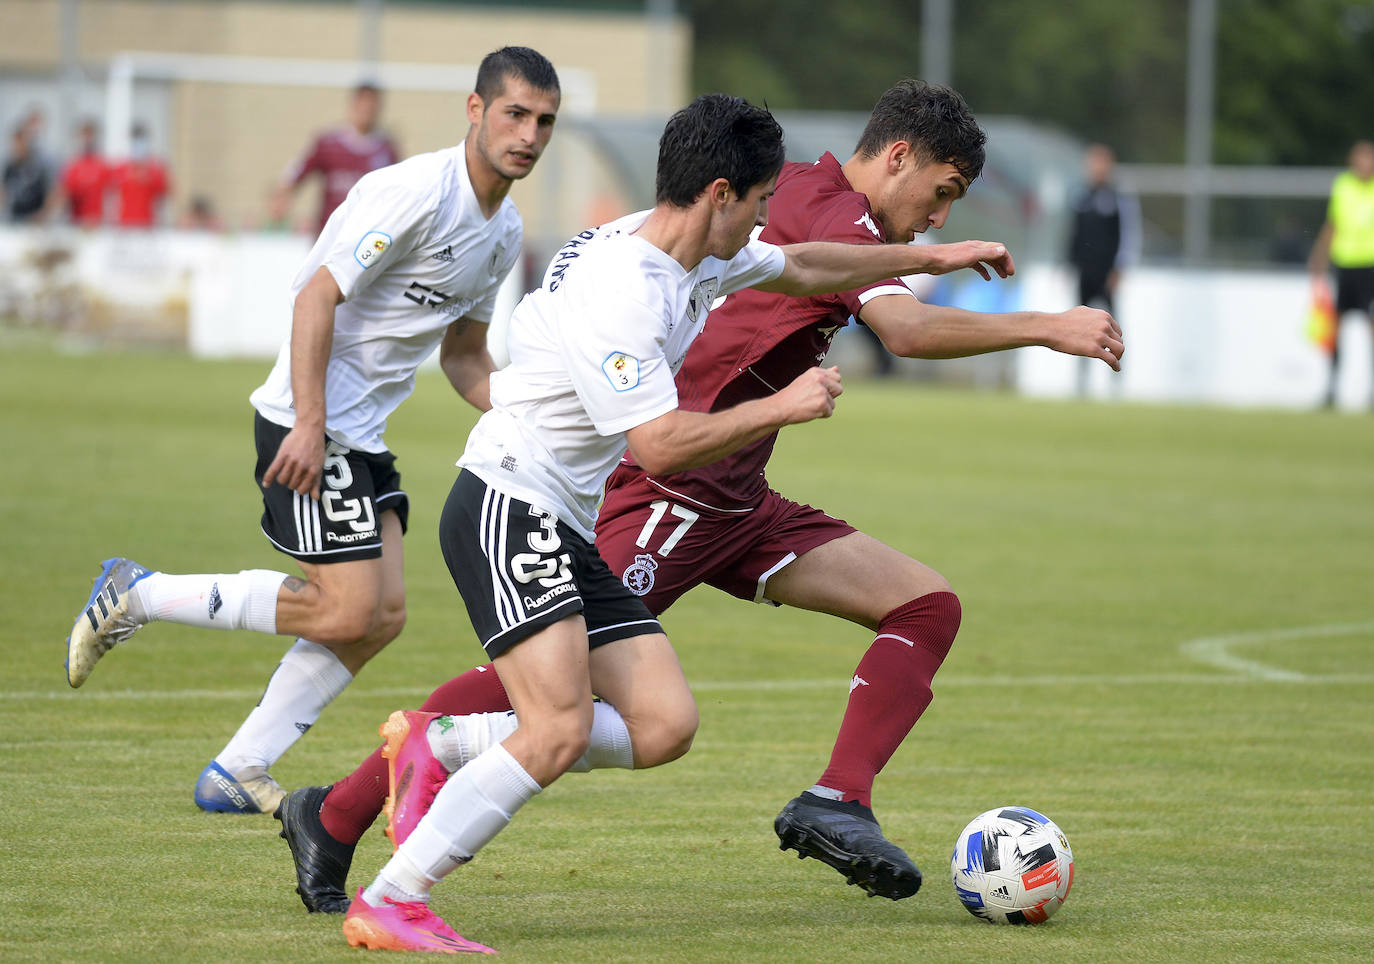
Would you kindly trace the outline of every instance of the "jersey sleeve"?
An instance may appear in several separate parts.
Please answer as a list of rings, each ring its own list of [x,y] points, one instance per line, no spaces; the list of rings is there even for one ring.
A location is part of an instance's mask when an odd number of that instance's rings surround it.
[[[663,329],[663,319],[650,306],[627,296],[588,304],[576,316],[586,321],[564,332],[563,349],[573,387],[600,436],[620,434],[679,407],[673,373],[661,345],[653,333]]]
[[[421,187],[394,180],[371,181],[365,176],[353,189],[356,195],[323,262],[337,283],[345,301],[368,287],[393,264],[410,252],[419,244],[434,216],[433,196]]]
[[[834,205],[834,207],[813,222],[809,240],[865,245],[878,245],[886,243],[885,235],[870,211],[857,204]],[[898,278],[889,278],[854,289],[825,296],[856,318],[864,304],[879,296],[897,294],[914,297],[914,292]]]
[[[775,279],[781,275],[786,265],[786,257],[778,246],[762,241],[755,237],[734,257],[723,263],[720,286],[717,296],[725,295]]]

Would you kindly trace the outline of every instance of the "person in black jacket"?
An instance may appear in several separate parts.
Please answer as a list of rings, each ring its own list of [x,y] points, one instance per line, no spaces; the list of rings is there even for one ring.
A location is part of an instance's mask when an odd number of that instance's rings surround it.
[[[1113,180],[1116,159],[1113,151],[1104,144],[1093,144],[1087,150],[1084,163],[1085,185],[1072,202],[1073,223],[1067,259],[1077,271],[1080,303],[1105,309],[1116,316],[1114,300],[1123,264],[1133,260],[1138,244],[1138,205],[1135,198],[1121,192]],[[1080,366],[1079,376],[1080,395],[1086,393],[1087,366]]]

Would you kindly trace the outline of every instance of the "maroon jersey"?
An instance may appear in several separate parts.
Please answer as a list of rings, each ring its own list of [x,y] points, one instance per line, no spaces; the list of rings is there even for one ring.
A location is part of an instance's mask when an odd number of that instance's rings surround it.
[[[703,331],[693,343],[676,378],[680,408],[693,411],[715,412],[780,391],[799,375],[824,360],[835,332],[857,315],[863,303],[881,294],[911,292],[900,280],[890,279],[857,289],[805,299],[747,289],[735,293],[709,315]],[[775,245],[825,240],[869,245],[886,243],[883,227],[873,215],[866,196],[852,189],[835,157],[828,152],[813,164],[795,163],[785,165],[769,205],[769,222],[760,237]],[[752,508],[769,489],[763,473],[777,437],[774,433],[710,465],[650,481],[665,492],[702,507],[735,512]],[[627,456],[618,473],[640,473]]]
[[[111,182],[112,169],[99,155],[88,154],[75,157],[62,172],[62,186],[67,196],[70,215],[73,223],[85,226],[99,225],[103,220],[105,193]]]
[[[321,133],[309,147],[304,155],[292,164],[284,176],[285,183],[293,186],[317,171],[325,181],[319,223],[321,230],[329,216],[363,175],[373,170],[396,163],[399,159],[395,146],[385,135],[379,133],[359,134],[353,127],[341,127]]]

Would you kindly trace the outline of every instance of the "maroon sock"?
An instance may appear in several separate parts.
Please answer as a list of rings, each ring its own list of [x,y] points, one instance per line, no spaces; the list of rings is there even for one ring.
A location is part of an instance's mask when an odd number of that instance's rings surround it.
[[[379,747],[350,775],[335,783],[322,804],[320,819],[327,832],[338,841],[350,844],[356,843],[381,813],[388,791],[388,766]],[[511,709],[510,701],[494,669],[488,663],[440,685],[421,706],[422,710],[447,714],[463,714],[506,711]]]
[[[880,623],[875,640],[862,658],[852,679],[850,696],[828,767],[817,784],[843,793],[842,800],[854,800],[870,808],[873,781],[925,710],[932,698],[931,681],[953,643],[961,621],[961,608],[957,595],[944,591],[927,594],[889,612]]]

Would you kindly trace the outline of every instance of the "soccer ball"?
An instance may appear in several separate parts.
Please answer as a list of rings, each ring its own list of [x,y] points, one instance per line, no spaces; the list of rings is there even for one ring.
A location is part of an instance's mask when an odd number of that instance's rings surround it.
[[[1066,836],[1049,818],[1029,808],[1012,806],[990,810],[973,819],[958,837],[950,862],[956,896],[973,915],[991,923],[1034,924],[1047,920],[1065,900],[1073,881],[1073,856]]]

